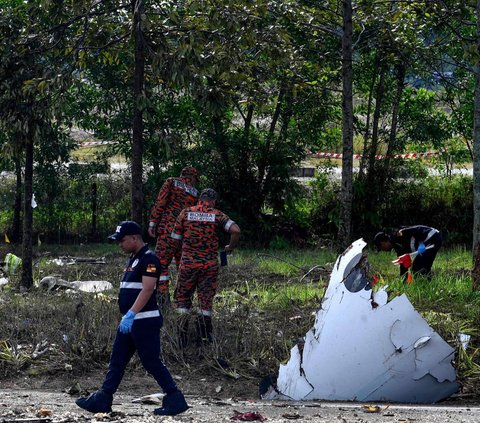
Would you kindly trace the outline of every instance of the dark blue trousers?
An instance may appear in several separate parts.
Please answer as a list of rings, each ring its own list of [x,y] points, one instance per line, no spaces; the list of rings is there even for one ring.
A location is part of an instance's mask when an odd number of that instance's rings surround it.
[[[139,319],[134,321],[131,332],[127,334],[121,333],[118,329],[113,346],[108,370],[102,388],[105,392],[113,395],[117,390],[122,379],[127,365],[136,351],[145,370],[154,378],[165,393],[172,393],[178,390],[176,385],[169,371],[163,362],[160,357],[160,330],[163,321],[161,317],[152,317],[154,318]]]

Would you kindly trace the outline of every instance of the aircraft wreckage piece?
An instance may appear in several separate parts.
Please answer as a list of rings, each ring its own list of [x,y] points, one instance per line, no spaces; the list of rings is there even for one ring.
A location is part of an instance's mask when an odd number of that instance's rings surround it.
[[[293,347],[288,364],[280,366],[276,389],[272,387],[262,398],[273,399],[311,400],[315,399],[332,400],[383,401],[418,403],[433,403],[448,397],[457,391],[456,372],[452,365],[454,350],[433,330],[413,307],[404,294],[389,301],[385,286],[374,293],[371,288],[368,260],[362,251],[366,243],[361,239],[356,241],[337,259],[320,309],[317,313],[314,327],[305,335],[304,344]]]
[[[112,283],[105,281],[76,281],[70,282],[55,276],[45,276],[40,282],[40,286],[48,287],[47,288],[48,291],[58,288],[71,289],[84,292],[95,293],[106,291],[113,289]]]

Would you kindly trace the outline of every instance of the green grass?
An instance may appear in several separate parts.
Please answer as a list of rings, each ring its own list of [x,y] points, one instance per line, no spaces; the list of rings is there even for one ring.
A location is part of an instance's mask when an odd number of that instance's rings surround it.
[[[324,249],[318,250],[281,250],[277,251],[263,250],[262,251],[249,249],[245,250],[239,249],[229,256],[229,264],[244,265],[252,266],[261,271],[269,272],[283,276],[293,277],[299,275],[315,266],[320,265],[332,264],[336,260],[336,256],[333,252]]]
[[[248,305],[264,311],[275,311],[287,313],[300,307],[312,307],[319,306],[324,290],[324,286],[310,281],[304,282],[277,282],[273,288],[270,284],[253,279],[235,287],[235,289],[224,289],[216,296],[216,306],[222,308],[236,307],[240,304]]]

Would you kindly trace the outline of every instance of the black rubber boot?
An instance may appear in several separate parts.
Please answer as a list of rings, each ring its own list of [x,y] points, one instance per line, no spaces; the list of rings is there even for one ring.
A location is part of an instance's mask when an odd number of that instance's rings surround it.
[[[172,393],[164,395],[162,402],[162,407],[154,410],[154,414],[157,415],[171,416],[179,414],[187,410],[189,407],[185,400],[184,396],[181,391],[177,391]]]
[[[81,408],[87,411],[94,413],[109,413],[113,410],[111,408],[113,400],[113,396],[101,390],[99,390],[86,397],[77,399],[76,404]]]
[[[199,344],[212,343],[214,342],[212,320],[210,316],[199,315],[197,318],[197,327],[199,339]]]

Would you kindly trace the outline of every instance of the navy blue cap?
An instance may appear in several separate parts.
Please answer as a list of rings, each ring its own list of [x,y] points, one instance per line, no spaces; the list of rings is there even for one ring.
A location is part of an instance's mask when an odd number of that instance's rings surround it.
[[[200,196],[199,195],[200,200],[215,200],[217,199],[217,195],[216,191],[210,188],[206,188],[201,191]]]
[[[136,222],[132,221],[122,221],[117,227],[115,233],[109,236],[108,239],[114,241],[121,241],[125,236],[130,235],[141,235],[142,231],[141,227]]]

